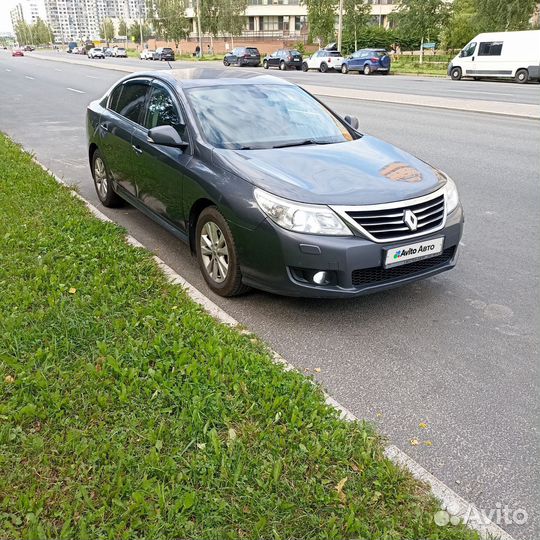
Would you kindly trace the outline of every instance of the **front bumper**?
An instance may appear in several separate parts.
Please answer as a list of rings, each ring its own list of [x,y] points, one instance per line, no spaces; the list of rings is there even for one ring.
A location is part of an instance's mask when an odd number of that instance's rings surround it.
[[[406,284],[435,275],[453,268],[457,261],[459,244],[463,228],[463,210],[459,205],[447,218],[445,227],[440,231],[415,239],[389,243],[376,243],[359,236],[345,237],[334,237],[300,234],[284,230],[269,220],[263,221],[255,231],[234,230],[238,243],[244,283],[255,288],[287,296],[326,298],[342,298],[359,296]],[[439,256],[385,270],[382,266],[386,249],[444,236],[443,253]],[[332,285],[318,285],[301,277],[317,271],[328,271],[334,278]]]

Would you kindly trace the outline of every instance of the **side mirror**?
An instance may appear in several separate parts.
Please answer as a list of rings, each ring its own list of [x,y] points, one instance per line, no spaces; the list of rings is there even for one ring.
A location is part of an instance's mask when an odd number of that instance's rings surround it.
[[[465,52],[466,51],[462,50],[459,55],[459,57],[463,57],[465,56]]]
[[[178,148],[186,148],[189,143],[184,142],[174,127],[170,125],[162,125],[149,130],[148,135],[148,142],[153,144]]]
[[[345,122],[349,124],[353,129],[357,130],[359,126],[359,122],[357,117],[348,115],[347,114],[344,118]]]

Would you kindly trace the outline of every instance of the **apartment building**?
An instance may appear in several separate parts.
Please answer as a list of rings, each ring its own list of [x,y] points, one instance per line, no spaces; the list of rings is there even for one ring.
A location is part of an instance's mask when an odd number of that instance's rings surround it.
[[[43,1],[23,0],[17,4],[16,4],[14,8],[10,10],[11,21],[14,29],[18,22],[23,21],[29,24],[34,24],[38,18],[45,19],[45,11]]]
[[[49,23],[53,29],[57,42],[86,39],[99,39],[100,27],[103,20],[109,18],[117,23],[122,19],[128,22],[136,20],[140,17],[146,18],[146,0],[45,0],[45,9]]]

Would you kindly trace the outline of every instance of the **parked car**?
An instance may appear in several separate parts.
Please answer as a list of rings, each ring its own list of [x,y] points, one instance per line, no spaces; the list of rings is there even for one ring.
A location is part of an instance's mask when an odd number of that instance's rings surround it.
[[[26,45],[21,49],[25,52],[31,52],[35,50],[35,47],[28,45]]]
[[[278,77],[221,77],[214,69],[208,79],[190,79],[177,71],[161,70],[154,73],[128,75],[87,108],[88,157],[98,197],[105,206],[117,206],[124,199],[147,214],[189,245],[211,290],[222,296],[235,296],[253,287],[285,295],[319,297],[351,297],[410,283],[450,269],[456,264],[464,217],[455,184],[445,173],[382,140],[359,132],[357,118],[337,115],[300,87]]]
[[[479,34],[470,42],[462,50],[450,63],[448,67],[448,75],[454,80],[459,80],[463,77],[471,77],[476,80],[483,78],[500,78],[513,79],[519,83],[525,83],[530,80],[540,80],[540,29],[531,31],[499,32]]]
[[[77,43],[72,41],[68,43],[68,48],[66,50],[67,53],[72,53],[73,49],[77,47]]]
[[[80,51],[85,49],[80,49],[79,47],[75,47],[69,51],[73,54],[80,54]]]
[[[22,49],[18,48],[13,48],[12,51],[12,57],[24,57],[24,53]]]
[[[319,71],[324,73],[331,69],[339,71],[344,60],[344,59],[340,51],[333,50],[320,49],[302,62],[302,71],[306,72],[311,69],[316,69]]]
[[[140,54],[140,59],[143,60],[153,60],[154,58],[155,50],[149,49],[144,49]]]
[[[346,59],[345,59],[341,65],[341,72],[345,74],[352,71],[356,71],[365,75],[369,75],[373,73],[378,72],[386,75],[390,72],[391,60],[385,49],[362,49],[355,52]]]
[[[94,59],[95,58],[100,58],[104,59],[105,57],[104,50],[100,47],[94,47],[89,50],[87,54],[88,58]]]
[[[239,66],[251,66],[257,67],[260,65],[261,59],[258,49],[254,47],[239,47],[235,48],[224,56],[223,64],[226,66],[234,65]]]
[[[105,57],[112,57],[114,55],[113,50],[113,49],[109,47],[104,49],[104,53]]]
[[[127,52],[125,48],[119,47],[115,47],[113,50],[113,55],[114,57],[123,58],[127,58]]]
[[[266,56],[263,61],[263,66],[266,70],[271,67],[276,67],[282,70],[293,69],[300,70],[301,68],[303,59],[301,54],[298,50],[292,49],[280,49],[270,55]]]
[[[162,48],[157,48],[153,55],[153,60],[162,61],[173,61],[175,60],[175,56],[174,52],[172,48],[164,47],[160,47]]]

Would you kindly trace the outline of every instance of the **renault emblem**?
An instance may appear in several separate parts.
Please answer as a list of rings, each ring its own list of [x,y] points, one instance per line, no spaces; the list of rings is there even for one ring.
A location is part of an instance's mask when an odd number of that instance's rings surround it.
[[[412,231],[416,231],[417,229],[418,223],[418,219],[416,215],[409,209],[408,209],[404,211],[403,220],[404,224],[408,226],[408,228]]]

